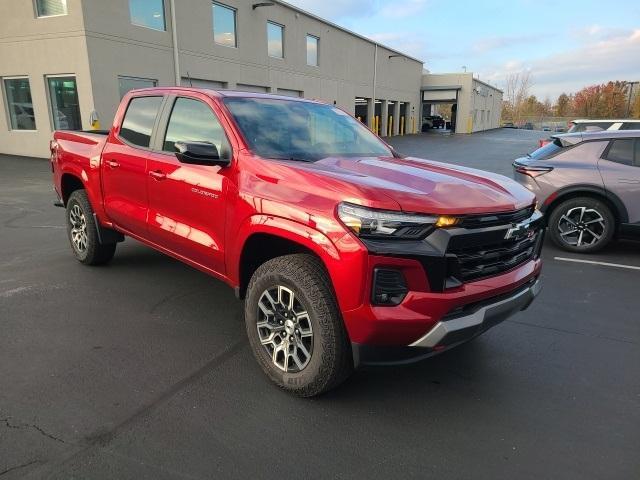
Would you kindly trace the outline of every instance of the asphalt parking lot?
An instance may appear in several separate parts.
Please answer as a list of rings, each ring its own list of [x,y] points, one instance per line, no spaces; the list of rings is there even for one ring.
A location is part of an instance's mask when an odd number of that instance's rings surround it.
[[[0,477],[71,479],[337,478],[578,479],[625,479],[640,478],[640,269],[563,262],[556,257],[582,258],[545,245],[544,290],[533,306],[466,345],[416,365],[361,370],[339,389],[312,401],[291,397],[270,384],[254,361],[245,339],[240,304],[226,285],[131,240],[120,245],[114,261],[107,267],[85,268],[72,258],[63,226],[63,211],[53,207],[48,162],[0,155]],[[542,132],[499,130],[467,136],[424,135],[395,138],[390,142],[401,152],[509,174],[511,159],[532,149]],[[620,242],[590,259],[640,268],[640,243]]]

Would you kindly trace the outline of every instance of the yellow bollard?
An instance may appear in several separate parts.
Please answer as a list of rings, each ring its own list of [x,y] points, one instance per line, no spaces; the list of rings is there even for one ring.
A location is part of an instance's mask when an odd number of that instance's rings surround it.
[[[405,117],[403,116],[401,117],[400,118],[400,135],[403,136],[404,136],[405,122]]]
[[[375,132],[378,136],[380,133],[380,118],[379,116],[375,116]]]
[[[412,125],[412,133],[414,134],[416,133],[415,128],[415,118],[413,117],[411,117]]]
[[[393,135],[393,115],[389,116],[388,125],[388,135],[389,137]]]

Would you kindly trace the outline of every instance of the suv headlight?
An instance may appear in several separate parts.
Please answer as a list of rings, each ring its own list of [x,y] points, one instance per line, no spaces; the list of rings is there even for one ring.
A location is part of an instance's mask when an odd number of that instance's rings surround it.
[[[378,210],[342,202],[338,206],[338,216],[342,223],[359,237],[395,238],[402,239],[418,239],[423,237],[433,229],[454,226],[459,219],[453,217],[410,214],[396,211]]]

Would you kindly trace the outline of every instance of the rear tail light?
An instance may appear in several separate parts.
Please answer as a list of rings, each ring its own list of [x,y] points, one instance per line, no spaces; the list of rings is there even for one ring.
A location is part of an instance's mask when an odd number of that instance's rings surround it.
[[[395,306],[400,304],[408,292],[408,288],[404,276],[400,270],[381,268],[374,269],[372,293],[372,302],[374,305],[387,306]]]
[[[542,175],[548,173],[554,169],[552,167],[530,166],[516,164],[515,167],[516,172],[535,178]]]

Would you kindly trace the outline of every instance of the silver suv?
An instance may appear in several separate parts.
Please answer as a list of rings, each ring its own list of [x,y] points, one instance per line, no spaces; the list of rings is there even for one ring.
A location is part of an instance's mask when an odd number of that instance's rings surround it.
[[[547,215],[550,238],[560,247],[573,252],[593,252],[604,247],[615,237],[640,238],[640,130],[571,133],[553,136],[552,141],[525,157],[519,158],[513,163],[515,179],[537,195],[539,208]]]

